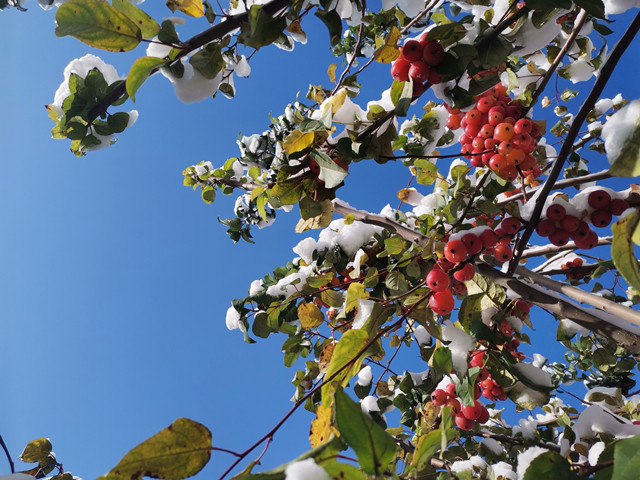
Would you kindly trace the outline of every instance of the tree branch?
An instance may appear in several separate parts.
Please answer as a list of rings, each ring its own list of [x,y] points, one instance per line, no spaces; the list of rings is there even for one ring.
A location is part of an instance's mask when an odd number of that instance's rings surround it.
[[[193,51],[213,41],[219,40],[236,29],[240,28],[243,23],[247,22],[249,16],[248,11],[240,14],[225,17],[224,21],[194,36],[182,44],[183,49],[176,57],[175,61],[187,55]],[[90,123],[101,115],[105,113],[109,107],[113,103],[126,94],[126,82],[123,81],[104,97],[89,111],[87,119]],[[290,2],[290,0],[275,0],[263,6],[263,11],[270,15],[274,15],[286,7]],[[154,69],[151,74],[155,73],[158,69]]]
[[[566,160],[571,152],[575,141],[579,133],[580,129],[588,114],[591,111],[612,74],[618,62],[640,29],[640,14],[638,14],[613,50],[600,71],[596,81],[589,95],[574,118],[563,144],[560,152],[547,179],[544,184],[536,201],[534,210],[530,218],[529,223],[515,249],[514,255],[509,266],[509,272],[513,273],[523,253],[541,215],[546,199],[558,178]]]
[[[580,248],[576,246],[575,242],[571,241],[563,246],[548,245],[540,247],[535,247],[524,251],[521,258],[527,258],[541,256],[562,251],[575,250]],[[612,242],[612,237],[607,237],[599,238],[597,245],[610,245]]]
[[[596,314],[600,312],[591,313],[588,309],[584,309],[570,301],[559,298],[501,272],[484,263],[480,263],[476,265],[478,273],[489,278],[504,288],[509,288],[526,301],[537,305],[563,317],[567,318],[597,334],[608,338],[634,353],[640,353],[640,336],[630,332],[617,325],[604,321],[603,316]]]
[[[379,226],[399,235],[403,238],[422,247],[426,246],[430,238],[389,218],[379,215],[355,209],[347,205],[337,198],[333,202],[334,212],[343,215],[353,215],[355,219],[364,223]]]
[[[2,446],[10,466],[11,474],[15,473],[15,466],[9,451],[1,435],[0,436],[0,446]]]

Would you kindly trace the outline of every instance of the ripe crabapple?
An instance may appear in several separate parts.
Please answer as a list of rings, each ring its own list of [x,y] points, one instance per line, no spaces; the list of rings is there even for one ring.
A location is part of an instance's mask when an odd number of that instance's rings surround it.
[[[411,66],[411,62],[402,57],[401,57],[394,61],[391,68],[391,74],[394,79],[400,81],[407,81],[409,78],[409,70]]]
[[[448,274],[439,268],[435,267],[428,274],[426,278],[426,283],[432,291],[437,292],[448,290],[450,286],[450,279]]]
[[[589,206],[595,209],[605,209],[610,204],[611,198],[610,194],[604,190],[597,190],[590,193],[588,197],[588,202]]]
[[[441,406],[445,404],[449,397],[447,393],[443,390],[441,389],[436,389],[431,395],[431,401],[437,406]]]
[[[461,414],[455,416],[455,422],[457,426],[461,429],[466,430],[471,430],[475,424],[475,421],[467,418],[463,415]]]
[[[429,307],[436,313],[442,315],[446,315],[450,313],[453,309],[455,305],[455,300],[452,293],[449,291],[442,291],[433,293],[429,300]]]
[[[453,263],[459,263],[465,260],[468,254],[465,244],[460,240],[451,240],[447,242],[444,248],[444,254],[446,259]]]
[[[462,269],[458,270],[453,273],[454,278],[460,282],[470,281],[475,275],[475,269],[471,263],[466,263]]]
[[[413,40],[409,40],[402,46],[402,57],[412,63],[422,59],[423,48],[419,41]]]

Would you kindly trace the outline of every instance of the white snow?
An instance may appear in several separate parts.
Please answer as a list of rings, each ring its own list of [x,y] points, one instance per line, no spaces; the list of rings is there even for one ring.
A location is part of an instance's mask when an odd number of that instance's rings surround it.
[[[488,450],[492,453],[497,456],[502,455],[505,451],[504,447],[496,440],[492,438],[483,438],[480,443]]]
[[[447,346],[451,350],[453,366],[456,372],[463,373],[467,372],[468,353],[475,348],[475,339],[461,329],[454,326],[450,320],[443,324],[442,329],[443,341],[450,342]]]
[[[517,462],[517,474],[519,478],[524,478],[527,469],[533,460],[538,456],[549,451],[544,448],[535,446],[531,447],[518,455]]]
[[[431,336],[423,325],[419,325],[415,328],[414,333],[414,335],[419,345],[426,345],[430,344],[431,340]]]
[[[615,414],[608,410],[598,405],[590,405],[581,413],[572,428],[578,440],[594,438],[599,433],[608,433],[613,435],[617,438],[625,438],[634,436],[640,433],[640,425],[634,425],[628,420]]]
[[[229,330],[233,330],[237,329],[244,330],[244,327],[240,320],[241,317],[239,312],[232,306],[227,310],[226,317],[226,325]]]
[[[366,366],[362,368],[359,372],[357,376],[357,381],[356,383],[361,386],[366,386],[371,384],[372,378],[372,370],[370,365],[366,365]]]
[[[605,148],[610,165],[617,159],[620,154],[625,143],[635,131],[640,121],[640,99],[630,102],[610,117],[607,121],[602,129],[601,137],[605,140]]]
[[[358,310],[352,324],[352,329],[358,329],[362,328],[370,316],[373,309],[375,302],[372,300],[366,299],[358,299]]]
[[[505,480],[519,480],[517,473],[513,471],[513,469],[511,465],[505,462],[500,462],[490,466],[491,471],[493,476],[489,478],[501,479],[501,477]]]
[[[532,440],[536,438],[538,422],[530,416],[525,419],[520,419],[518,425],[513,427],[512,432],[514,436],[518,433],[521,433],[524,439]]]
[[[607,445],[603,442],[597,442],[589,448],[588,458],[589,464],[593,466],[597,464],[599,456],[604,450]]]
[[[289,464],[285,469],[285,480],[331,480],[331,478],[323,468],[316,464],[312,458],[307,458],[307,459]]]
[[[380,412],[380,409],[377,403],[377,399],[372,396],[368,396],[361,400],[361,408],[363,412],[368,414],[370,412]]]
[[[636,7],[640,7],[640,0],[603,0],[605,11],[606,16],[619,14],[624,12],[632,8]]]

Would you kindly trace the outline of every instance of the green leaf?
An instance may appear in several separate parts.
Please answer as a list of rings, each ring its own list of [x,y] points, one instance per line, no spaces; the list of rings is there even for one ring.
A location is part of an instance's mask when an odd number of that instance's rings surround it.
[[[395,440],[381,427],[377,424],[367,415],[363,413],[359,404],[350,399],[342,389],[338,389],[335,394],[335,413],[336,425],[342,439],[353,449],[364,472],[377,476],[381,476],[387,466],[396,456],[397,448]]]
[[[390,94],[392,102],[395,107],[395,113],[399,116],[406,116],[407,112],[412,100],[413,92],[413,82],[411,78],[407,82],[402,82],[395,80],[393,81]]]
[[[206,78],[211,79],[215,78],[225,67],[226,63],[222,56],[220,43],[215,42],[207,45],[190,57],[189,62],[192,66]]]
[[[359,372],[361,364],[367,353],[365,352],[360,353],[368,343],[370,339],[367,331],[360,329],[348,330],[340,339],[335,346],[327,371],[325,375],[325,379],[329,379],[335,374],[336,376],[328,383],[323,386],[321,392],[322,404],[326,406],[331,406],[331,395],[338,386],[346,386],[351,378]]]
[[[126,129],[128,125],[129,121],[129,114],[125,112],[118,112],[108,116],[107,121],[108,125],[113,132],[114,133],[120,133]]]
[[[27,463],[32,463],[39,462],[43,459],[46,459],[52,450],[51,442],[46,438],[39,438],[29,442],[25,447],[19,457],[20,460]]]
[[[348,174],[348,172],[331,159],[328,155],[318,150],[312,150],[310,154],[313,159],[317,162],[320,168],[320,173],[318,177],[321,180],[325,182],[325,187],[329,189],[337,187],[345,179]]]
[[[203,201],[207,204],[210,204],[214,202],[216,196],[216,192],[213,186],[211,185],[207,185],[206,187],[202,189],[202,197]]]
[[[331,46],[335,46],[339,43],[342,36],[342,21],[338,13],[334,10],[330,10],[326,11],[317,9],[315,14],[325,25],[329,31],[330,39]]]
[[[349,285],[347,292],[346,304],[345,309],[345,313],[348,313],[357,308],[359,299],[364,299],[369,298],[369,294],[362,283],[354,282]]]
[[[142,37],[140,28],[124,14],[112,6],[105,0],[68,0],[57,9],[56,16],[56,24],[55,33],[57,37],[71,36],[93,47],[111,51],[119,52],[132,50],[139,44]]]
[[[549,480],[568,480],[571,478],[570,465],[566,459],[556,452],[550,451],[537,456],[529,465],[524,475],[522,480],[538,480],[542,479]]]
[[[166,62],[166,60],[155,57],[146,56],[136,59],[132,66],[126,79],[126,92],[135,103],[135,93],[151,74],[154,69],[158,68]]]
[[[614,455],[614,460],[612,480],[634,480],[638,478],[638,471],[640,468],[640,435],[631,438],[618,441],[615,446]]]
[[[156,21],[145,12],[135,5],[129,0],[112,0],[112,6],[120,11],[135,23],[140,28],[143,38],[151,38],[159,32],[160,26]]]
[[[209,461],[212,445],[212,439],[210,431],[204,426],[192,420],[185,418],[179,418],[174,423],[143,442],[128,452],[116,466],[105,475],[98,478],[102,480],[136,480],[145,476],[159,479],[178,480],[192,476],[199,472]]]
[[[263,10],[263,5],[259,5],[253,4],[248,11],[248,21],[242,25],[242,32],[237,40],[247,46],[257,49],[263,46],[269,45],[279,38],[287,26],[285,17],[274,18]]]
[[[162,22],[160,31],[158,33],[158,40],[163,43],[168,44],[179,44],[180,42],[177,32],[176,32],[174,23],[170,20],[166,20]]]
[[[612,243],[612,258],[615,265],[619,272],[631,287],[640,291],[640,275],[638,269],[638,261],[634,253],[632,241],[632,236],[638,225],[640,218],[640,213],[635,212],[620,219],[612,225],[613,238]]]
[[[574,3],[578,6],[582,8],[588,13],[593,16],[601,19],[605,18],[604,4],[603,4],[602,0],[574,0]]]
[[[478,55],[477,59],[483,68],[490,68],[498,65],[505,61],[506,57],[509,56],[513,48],[512,44],[500,34],[492,39],[489,43],[485,45],[483,50],[478,51]]]

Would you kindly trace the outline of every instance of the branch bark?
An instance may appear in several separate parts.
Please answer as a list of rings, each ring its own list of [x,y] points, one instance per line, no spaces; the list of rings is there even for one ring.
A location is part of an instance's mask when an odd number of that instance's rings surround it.
[[[640,353],[640,336],[622,329],[618,326],[606,322],[599,316],[570,302],[544,292],[506,274],[499,271],[484,263],[479,263],[476,267],[477,271],[505,288],[509,288],[526,301],[537,305],[563,317],[567,318],[597,334],[610,339],[633,353]]]

